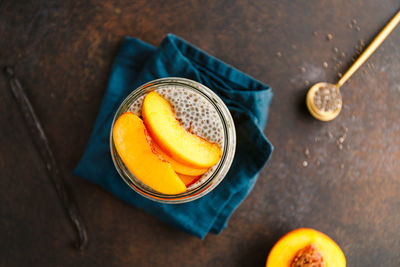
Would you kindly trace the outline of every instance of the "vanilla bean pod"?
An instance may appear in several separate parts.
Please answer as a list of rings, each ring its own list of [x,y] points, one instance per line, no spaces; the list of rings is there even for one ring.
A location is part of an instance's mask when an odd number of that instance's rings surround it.
[[[68,192],[64,180],[63,174],[60,170],[59,166],[52,151],[48,140],[30,102],[25,93],[19,81],[15,76],[14,68],[10,67],[5,67],[4,70],[5,74],[9,81],[11,90],[24,118],[28,129],[48,172],[50,178],[54,186],[58,196],[69,217],[78,233],[79,237],[78,249],[82,250],[87,246],[88,238],[86,228],[81,215],[78,209],[76,202]]]

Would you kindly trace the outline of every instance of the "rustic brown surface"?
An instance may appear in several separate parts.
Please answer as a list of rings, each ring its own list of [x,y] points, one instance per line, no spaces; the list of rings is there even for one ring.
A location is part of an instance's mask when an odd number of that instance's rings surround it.
[[[30,138],[4,77],[0,77],[0,188],[0,266],[264,266],[268,250],[286,232],[297,227],[312,227],[328,234],[343,248],[349,266],[400,266],[400,121],[400,28],[395,30],[361,70],[343,87],[344,109],[337,119],[329,123],[322,123],[310,118],[303,105],[307,82],[337,81],[333,60],[335,46],[346,53],[340,72],[350,63],[359,39],[370,40],[400,7],[397,0],[366,1],[362,0],[308,1],[75,1],[22,1],[0,0],[0,65],[13,64],[42,122],[89,228],[90,242],[88,250],[82,253],[73,249],[71,243],[76,240],[76,234],[65,215]],[[233,215],[226,230],[218,236],[209,234],[203,241],[174,229],[142,211],[121,202],[97,186],[70,174],[83,152],[104,92],[113,58],[124,35],[136,36],[156,46],[168,32],[174,33],[273,87],[275,95],[271,108],[266,133],[276,148],[272,158],[263,171],[252,193]],[[341,150],[337,142],[344,132],[348,130]],[[347,26],[355,18],[360,28]],[[330,32],[334,38],[328,42],[326,36]],[[311,153],[308,157],[304,152],[307,147]]]

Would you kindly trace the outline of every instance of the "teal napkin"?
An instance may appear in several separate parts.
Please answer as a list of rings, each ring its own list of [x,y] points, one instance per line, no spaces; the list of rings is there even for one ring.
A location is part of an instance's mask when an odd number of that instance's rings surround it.
[[[271,156],[273,147],[263,133],[267,118],[269,105],[273,94],[269,87],[215,58],[174,35],[169,34],[157,48],[135,38],[126,37],[114,61],[107,89],[99,113],[83,156],[73,173],[99,185],[117,197],[128,203],[140,208],[173,226],[202,238],[209,232],[218,234],[226,227],[229,217],[250,192],[256,181],[258,173]],[[110,153],[109,144],[109,137],[113,116],[124,98],[136,88],[149,81],[164,77],[182,77],[197,81],[208,87],[220,96],[229,108],[235,123],[237,138],[236,154],[231,168],[224,180],[211,192],[205,196],[192,202],[181,204],[163,204],[152,201],[141,196],[132,190],[120,177],[113,164]]]

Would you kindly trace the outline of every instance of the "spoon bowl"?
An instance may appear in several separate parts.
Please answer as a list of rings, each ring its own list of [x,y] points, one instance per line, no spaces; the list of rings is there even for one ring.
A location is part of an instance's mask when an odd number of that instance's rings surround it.
[[[314,117],[319,120],[324,121],[328,121],[332,120],[338,116],[342,108],[342,97],[340,93],[339,87],[336,86],[336,85],[324,82],[320,82],[312,86],[309,90],[306,97],[306,104],[308,109],[312,115]],[[331,110],[331,109],[326,110],[319,107],[318,106],[315,100],[316,93],[320,90],[326,88],[335,88],[336,95],[335,97],[339,100],[335,108]]]

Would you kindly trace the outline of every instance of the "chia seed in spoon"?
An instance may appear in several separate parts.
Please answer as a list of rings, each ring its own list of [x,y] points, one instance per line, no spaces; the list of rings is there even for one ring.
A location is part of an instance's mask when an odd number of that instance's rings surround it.
[[[325,112],[331,112],[336,110],[341,104],[341,98],[339,93],[334,85],[329,85],[331,86],[323,86],[319,88],[316,92],[314,96],[314,102],[318,109]]]

